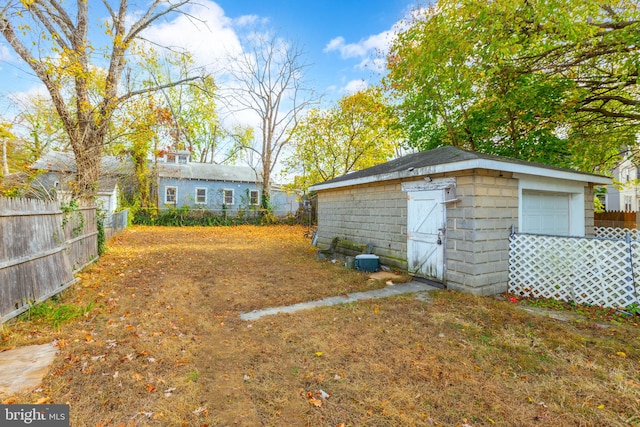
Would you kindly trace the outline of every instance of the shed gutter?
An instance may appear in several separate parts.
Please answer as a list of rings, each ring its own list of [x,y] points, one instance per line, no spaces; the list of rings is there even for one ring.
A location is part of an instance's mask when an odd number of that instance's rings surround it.
[[[472,169],[485,169],[524,174],[591,183],[605,185],[612,184],[612,179],[604,176],[571,171],[553,169],[486,159],[473,159],[456,162],[429,166],[421,168],[416,168],[411,171],[400,171],[383,174],[374,175],[334,182],[322,183],[311,186],[308,190],[319,191],[350,186],[367,184],[377,182],[408,178],[416,178],[427,175],[446,173]]]

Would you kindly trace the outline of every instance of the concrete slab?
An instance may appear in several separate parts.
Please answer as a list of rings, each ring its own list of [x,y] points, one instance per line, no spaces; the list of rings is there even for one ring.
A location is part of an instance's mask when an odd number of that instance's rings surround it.
[[[0,400],[6,396],[17,393],[31,391],[43,382],[42,380],[49,370],[49,366],[53,361],[58,350],[53,343],[46,344],[26,346],[6,351],[0,353]]]
[[[384,288],[375,290],[348,294],[344,296],[336,296],[314,301],[300,303],[288,306],[284,306],[264,309],[240,314],[240,318],[246,321],[258,319],[265,316],[283,313],[291,313],[306,309],[324,306],[328,306],[349,303],[360,300],[383,298],[410,293],[417,293],[438,289],[430,285],[415,281],[396,285],[388,286]]]

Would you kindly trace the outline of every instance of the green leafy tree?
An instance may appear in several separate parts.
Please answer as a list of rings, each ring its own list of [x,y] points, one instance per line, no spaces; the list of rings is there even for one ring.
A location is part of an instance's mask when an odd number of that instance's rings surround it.
[[[386,161],[391,158],[402,141],[402,133],[398,126],[393,109],[385,103],[379,90],[373,88],[346,96],[339,100],[336,105],[327,110],[313,109],[300,122],[292,135],[295,144],[294,153],[286,161],[290,171],[298,174],[295,183],[298,188],[306,189],[313,184],[325,181],[355,170],[363,169]]]
[[[66,151],[70,150],[69,139],[65,131],[61,121],[50,99],[40,95],[36,95],[21,99],[15,106],[20,112],[17,118],[16,127],[22,136],[23,145],[23,149],[29,162],[33,162],[38,159],[51,150]]]
[[[603,166],[602,161],[616,156],[622,142],[635,132],[640,120],[640,102],[638,90],[639,9],[631,1],[528,0],[464,1],[441,0],[435,6],[417,11],[411,23],[399,34],[388,56],[389,73],[384,84],[398,99],[402,119],[412,146],[422,149],[448,144],[474,150],[565,166],[576,166],[589,171]],[[585,158],[590,152],[598,153],[595,157]]]

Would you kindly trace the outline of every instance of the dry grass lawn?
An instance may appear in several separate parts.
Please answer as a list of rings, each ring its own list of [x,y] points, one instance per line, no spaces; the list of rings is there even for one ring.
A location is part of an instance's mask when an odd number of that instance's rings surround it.
[[[490,426],[640,426],[640,335],[634,322],[599,323],[589,318],[564,322],[529,314],[512,302],[442,291],[432,295],[429,303],[411,296],[375,300],[267,317],[251,322],[240,321],[238,313],[385,286],[380,282],[369,282],[366,275],[326,262],[318,262],[302,227],[282,226],[264,227],[242,226],[213,228],[133,228],[111,240],[109,252],[82,273],[80,285],[64,292],[56,305],[90,308],[85,314],[63,323],[43,314],[8,322],[2,329],[0,348],[57,341],[60,351],[41,387],[33,392],[4,398],[4,403],[70,403],[72,426]]]

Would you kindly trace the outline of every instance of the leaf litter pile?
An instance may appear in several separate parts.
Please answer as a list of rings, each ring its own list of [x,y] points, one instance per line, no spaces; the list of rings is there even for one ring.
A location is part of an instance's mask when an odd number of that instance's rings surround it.
[[[318,261],[302,226],[240,226],[213,228],[169,228],[133,227],[110,241],[108,253],[82,273],[80,284],[65,291],[55,304],[78,307],[78,315],[66,321],[52,321],[51,316],[22,316],[3,325],[1,349],[55,341],[60,351],[42,385],[31,393],[0,397],[3,403],[69,403],[72,426],[477,426],[494,425],[525,426],[640,426],[640,335],[634,322],[598,323],[588,318],[561,321],[528,313],[514,303],[441,290],[421,299],[411,295],[346,304],[266,317],[249,322],[241,321],[239,313],[387,286],[384,281],[369,280],[367,275],[324,261]]]

